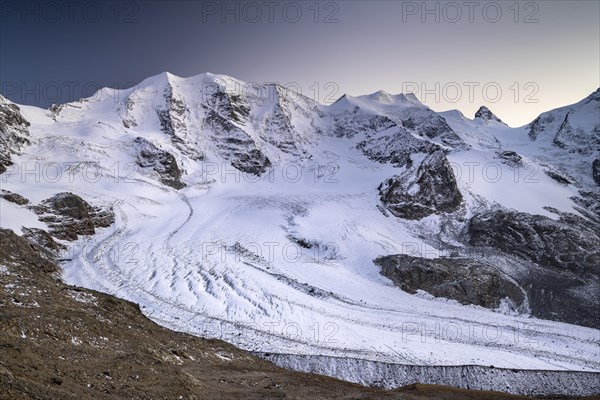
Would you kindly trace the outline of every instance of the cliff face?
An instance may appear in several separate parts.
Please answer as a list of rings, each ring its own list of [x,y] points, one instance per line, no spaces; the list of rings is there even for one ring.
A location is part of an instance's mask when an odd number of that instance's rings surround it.
[[[19,154],[23,147],[30,143],[28,129],[30,123],[24,119],[20,112],[20,108],[15,104],[0,95],[0,174],[5,172],[8,166],[12,165],[11,154]]]

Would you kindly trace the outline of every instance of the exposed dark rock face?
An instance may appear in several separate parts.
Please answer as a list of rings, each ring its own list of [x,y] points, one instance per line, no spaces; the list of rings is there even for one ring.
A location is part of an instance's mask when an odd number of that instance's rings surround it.
[[[243,123],[247,121],[251,109],[249,104],[245,102],[241,95],[233,93],[228,93],[221,88],[215,87],[215,92],[211,94],[206,95],[207,106],[224,118],[237,123]]]
[[[229,160],[234,167],[243,172],[255,175],[262,175],[271,165],[270,160],[257,148],[255,143],[251,137],[244,131],[223,117],[213,110],[209,110],[204,122],[204,128],[208,131],[216,147],[218,155],[224,159]]]
[[[591,221],[593,221],[596,225],[600,227],[600,192],[594,191],[579,191],[578,195],[571,198],[576,204],[575,209],[584,216]]]
[[[573,180],[569,177],[563,172],[560,172],[556,170],[549,169],[545,169],[544,171],[546,175],[547,175],[554,180],[559,183],[564,185],[568,185],[573,183]]]
[[[111,210],[93,207],[80,197],[72,193],[59,193],[42,202],[41,205],[30,207],[39,215],[39,220],[48,224],[51,234],[58,239],[73,241],[77,239],[79,235],[93,235],[95,232],[95,228],[107,227],[114,223],[114,215]]]
[[[315,129],[309,129],[309,135],[306,135],[302,128],[295,128],[292,115],[300,115],[303,119],[312,123],[316,111],[316,107],[299,94],[290,91],[278,85],[267,85],[269,96],[261,101],[269,106],[270,110],[258,128],[262,139],[267,142],[273,145],[283,152],[295,156],[300,159],[304,159],[310,156],[307,149],[308,145],[312,144],[309,138],[314,136]]]
[[[600,159],[595,159],[592,164],[592,175],[594,180],[599,187],[600,185]]]
[[[250,113],[250,106],[241,95],[228,93],[222,87],[217,87],[215,92],[206,94],[206,103],[201,105],[205,113],[202,130],[207,132],[215,146],[217,155],[230,162],[237,169],[243,172],[254,175],[261,175],[271,166],[271,162],[256,145],[255,141],[246,131],[236,124],[241,124],[247,121]]]
[[[573,127],[570,121],[570,112],[567,112],[564,119],[554,137],[552,142],[554,146],[564,149],[572,153],[578,153],[587,156],[591,155],[596,150],[600,149],[600,123],[590,132],[580,128]],[[596,100],[594,101],[598,104],[597,108],[600,115],[600,101]]]
[[[521,156],[517,153],[513,151],[503,151],[498,154],[498,157],[502,162],[511,167],[514,168],[522,167],[523,165],[523,160]]]
[[[15,193],[2,189],[0,192],[0,198],[2,198],[13,203],[20,205],[25,205],[29,203],[29,200],[22,196],[16,193]]]
[[[128,97],[124,102],[126,115],[125,116],[122,120],[123,126],[126,128],[134,128],[138,125],[135,119],[131,113],[134,107],[135,103],[132,98]],[[159,117],[160,119],[160,114]]]
[[[64,104],[53,104],[49,107],[50,116],[55,122],[65,106]]]
[[[291,116],[288,110],[284,108],[279,104],[275,104],[272,113],[265,122],[264,133],[263,137],[272,144],[284,152],[290,154],[299,154],[298,143],[292,139],[294,139],[294,128],[291,121]]]
[[[498,308],[504,299],[508,299],[514,309],[522,307],[526,299],[524,292],[517,284],[490,265],[464,258],[447,258],[429,259],[404,255],[394,255],[376,258],[375,263],[381,267],[381,273],[390,279],[403,290],[414,294],[418,290],[423,290],[436,297],[442,297],[456,300],[463,304],[472,304],[493,309]]]
[[[187,109],[184,103],[174,92],[170,84],[168,86],[164,94],[166,108],[157,110],[157,113],[163,132],[173,137],[179,137],[187,133],[187,127],[184,120]]]
[[[573,214],[562,214],[558,221],[547,217],[506,210],[495,210],[476,215],[471,219],[468,227],[469,235],[469,244],[475,246],[495,247],[506,253],[531,261],[541,266],[579,273],[591,273],[598,274],[597,268],[600,263],[600,232],[595,225]]]
[[[600,280],[597,274],[575,274],[570,272],[551,270],[545,267],[531,265],[517,277],[520,285],[526,291],[532,316],[539,318],[575,324],[600,329],[600,301],[598,294],[600,290]]]
[[[442,150],[438,150],[425,157],[416,171],[408,170],[405,174],[392,177],[381,184],[378,189],[381,196],[381,201],[395,216],[406,219],[420,219],[435,213],[444,213],[456,211],[462,203],[462,196],[458,188],[456,179],[451,167]]]
[[[426,140],[416,137],[404,127],[399,126],[388,117],[379,115],[371,115],[363,111],[358,106],[351,110],[347,110],[334,116],[334,123],[333,134],[338,137],[346,137],[351,138],[357,135],[362,135],[365,139],[359,142],[357,146],[369,159],[383,163],[392,163],[399,167],[411,165],[411,155],[415,153],[430,153],[440,147]]]
[[[600,113],[600,99],[599,90],[598,90],[577,104],[546,112],[537,117],[529,126],[529,136],[531,140],[537,140],[543,137],[554,146],[563,150],[568,153],[580,154],[585,156],[589,156],[600,149],[600,121],[597,117]],[[596,114],[596,121],[590,120],[589,116]]]
[[[600,194],[581,191],[579,196],[573,198],[577,210],[586,218],[548,208],[558,219],[503,209],[490,210],[475,215],[470,219],[464,232],[467,246],[464,250],[474,249],[494,251],[495,256],[483,262],[470,258],[440,258],[432,260],[404,255],[379,257],[375,262],[382,267],[382,274],[393,280],[400,288],[411,293],[421,289],[437,297],[452,298],[464,304],[475,304],[490,308],[496,308],[504,298],[508,298],[512,307],[518,310],[526,306],[531,314],[535,317],[596,328],[600,327],[600,254]],[[510,270],[510,279],[506,274]]]
[[[593,220],[587,220],[573,214],[561,213],[558,221],[547,217],[505,210],[495,210],[476,215],[469,221],[468,232],[470,245],[497,249],[506,254],[524,260],[524,266],[514,278],[527,293],[532,314],[538,317],[587,326],[596,327],[600,326],[600,299],[597,295],[600,291],[600,232],[599,225]],[[587,197],[580,198],[580,207],[584,212],[593,208],[593,198]]]
[[[555,117],[552,113],[546,112],[537,117],[537,118],[528,125],[529,130],[528,134],[529,138],[533,141],[537,140],[538,136],[543,133],[547,131],[548,125],[550,125],[555,121]]]
[[[53,255],[57,256],[59,252],[67,249],[67,247],[55,241],[51,235],[46,231],[42,229],[36,228],[22,228],[23,233],[23,237],[32,242],[52,253]]]
[[[439,146],[428,141],[415,137],[404,128],[398,127],[387,132],[378,134],[359,143],[357,147],[371,160],[383,163],[391,163],[399,167],[405,166],[410,167],[412,166],[411,154],[422,153],[430,154],[439,149]]]
[[[431,139],[439,139],[445,145],[455,148],[463,148],[467,147],[463,140],[453,131],[444,118],[428,108],[410,108],[402,111],[401,119],[403,127],[419,136],[425,137]]]
[[[351,138],[357,135],[361,135],[365,138],[359,142],[357,146],[370,160],[386,163],[392,163],[398,166],[411,166],[411,155],[415,153],[431,153],[440,148],[438,144],[431,142],[430,139],[434,139],[445,145],[455,149],[468,147],[464,141],[453,131],[444,118],[427,108],[419,107],[400,108],[396,113],[391,111],[385,115],[373,115],[371,111],[356,106],[333,115],[334,125],[331,133],[338,137],[346,137]],[[337,101],[341,103],[348,101],[344,96]],[[390,96],[383,93],[384,98]]]
[[[270,160],[258,149],[253,149],[245,153],[239,154],[236,158],[231,161],[232,165],[239,170],[246,173],[254,175],[259,176],[266,172],[271,165]]]
[[[186,185],[180,181],[182,175],[175,158],[171,153],[160,149],[150,142],[142,137],[138,137],[133,141],[138,150],[137,155],[136,162],[140,167],[151,169],[159,175],[161,183],[172,187],[176,189],[181,189]]]
[[[203,160],[205,156],[199,148],[190,139],[190,130],[188,126],[187,119],[190,112],[183,98],[175,92],[169,82],[163,94],[165,102],[163,106],[155,110],[160,123],[161,129],[165,134],[169,135],[174,146],[193,160]],[[129,116],[129,112],[135,106],[135,101],[128,98],[126,102],[126,106],[128,111],[128,117],[122,121],[126,127],[135,126],[136,122],[134,118]]]
[[[8,166],[12,165],[11,154],[18,154],[22,147],[29,144],[29,135],[28,128],[31,124],[23,118],[17,105],[12,103],[0,95],[0,174],[5,172]]]
[[[501,123],[503,123],[500,118],[499,118],[488,108],[484,106],[481,106],[475,114],[475,118],[478,118],[484,121],[495,121]]]
[[[338,137],[346,137],[351,138],[358,134],[373,134],[397,126],[394,122],[387,117],[378,115],[369,115],[361,111],[358,106],[351,110],[348,110],[338,114],[333,117],[334,121],[333,134]]]
[[[30,268],[49,273],[57,272],[58,268],[52,254],[40,246],[14,233],[12,230],[0,228],[0,265],[26,265]]]

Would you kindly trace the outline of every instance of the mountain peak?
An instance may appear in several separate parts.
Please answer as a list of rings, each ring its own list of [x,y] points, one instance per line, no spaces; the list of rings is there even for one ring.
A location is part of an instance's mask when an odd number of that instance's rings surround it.
[[[414,93],[408,92],[410,93],[401,93],[395,96],[400,102],[405,103],[410,103],[414,105],[420,106],[424,106],[422,102],[418,99]]]
[[[394,101],[393,96],[390,94],[382,90],[379,90],[367,96],[371,99],[378,102],[385,103],[393,103]]]
[[[475,118],[477,119],[477,118],[481,119],[485,121],[496,121],[500,123],[503,123],[500,118],[497,117],[490,109],[485,106],[481,106],[475,114]]]
[[[331,106],[338,105],[344,105],[349,103],[353,100],[356,99],[352,96],[347,94],[343,94],[343,95],[339,97],[336,101],[331,104]]]
[[[600,101],[600,88],[597,89],[587,97],[588,102],[589,101],[593,100],[598,101]]]

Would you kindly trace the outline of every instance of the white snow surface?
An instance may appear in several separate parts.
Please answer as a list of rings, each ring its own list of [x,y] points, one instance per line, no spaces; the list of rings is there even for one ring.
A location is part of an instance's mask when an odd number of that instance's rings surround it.
[[[299,142],[313,157],[297,159],[277,149],[261,136],[260,123],[273,107],[269,103],[254,106],[244,127],[272,160],[279,164],[259,178],[238,172],[215,153],[201,129],[201,111],[193,106],[202,102],[201,86],[207,79],[235,86],[235,79],[210,73],[188,79],[161,73],[128,90],[103,89],[95,98],[64,105],[55,121],[49,111],[21,105],[21,113],[29,121],[32,144],[23,155],[13,157],[16,168],[2,175],[2,188],[24,195],[34,204],[59,192],[72,191],[95,205],[112,205],[116,216],[115,224],[71,245],[71,260],[63,263],[65,282],[98,290],[139,303],[145,315],[168,328],[196,335],[223,339],[245,349],[260,352],[346,357],[413,365],[481,365],[525,369],[600,371],[600,335],[599,330],[511,314],[405,293],[380,274],[374,258],[429,247],[416,233],[423,224],[437,227],[438,217],[432,216],[415,225],[384,214],[378,209],[377,185],[401,169],[369,160],[356,146],[357,139],[339,138],[327,134],[331,121],[325,116],[318,127],[311,125],[311,116],[337,111],[342,102],[326,107],[302,98],[297,108],[288,107]],[[538,171],[534,183],[514,178],[514,170],[496,159],[496,150],[513,149],[534,163],[549,155],[527,137],[526,128],[510,128],[469,119],[456,112],[440,113],[471,148],[450,153],[449,159],[460,171],[459,186],[468,203],[477,197],[525,212],[553,216],[543,206],[574,212],[571,198],[578,188],[559,184]],[[131,141],[140,135],[163,149],[172,152],[184,171],[185,188],[175,191],[134,167]],[[165,106],[162,94],[169,84],[189,108],[187,145],[203,150],[205,161],[193,160],[173,144],[170,137],[162,132],[154,109]],[[345,100],[353,107],[357,106],[372,113],[390,113],[393,106],[427,108],[414,99],[379,93]],[[18,231],[21,226],[41,226],[28,210],[0,199],[0,225]],[[122,118],[134,118],[136,126],[124,128]],[[312,249],[298,245],[298,239],[312,243]],[[471,178],[467,172],[472,162],[478,163]],[[38,175],[24,173],[37,167]],[[498,170],[500,180],[489,179]],[[135,97],[129,109],[125,103]]]

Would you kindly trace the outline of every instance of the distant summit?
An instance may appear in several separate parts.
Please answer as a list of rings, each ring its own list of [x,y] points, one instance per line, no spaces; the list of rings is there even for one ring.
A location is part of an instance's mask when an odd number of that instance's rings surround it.
[[[496,121],[500,123],[503,123],[501,119],[496,116],[490,109],[484,106],[481,106],[475,114],[475,118],[477,119],[477,118],[481,119],[485,121]]]

